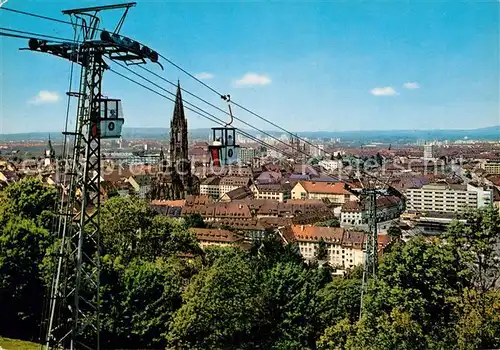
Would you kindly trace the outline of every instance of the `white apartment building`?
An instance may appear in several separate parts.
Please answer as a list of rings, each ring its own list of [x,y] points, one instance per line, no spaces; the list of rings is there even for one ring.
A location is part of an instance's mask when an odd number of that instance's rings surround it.
[[[200,185],[200,195],[207,195],[211,197],[211,198],[218,199],[220,196],[220,178],[218,177],[209,177],[203,181]]]
[[[333,171],[336,170],[341,169],[343,165],[342,160],[323,160],[318,163],[322,168],[323,168],[329,171]]]
[[[362,264],[364,256],[363,247],[364,234],[359,232],[350,232],[340,228],[319,227],[310,225],[292,225],[291,227],[293,238],[298,244],[301,254],[305,260],[312,260],[316,259],[319,243],[322,238],[325,243],[327,255],[326,260],[330,265],[334,267],[350,268]]]
[[[208,178],[200,184],[200,195],[208,195],[215,199],[219,198],[225,194],[240,187],[249,187],[251,184],[251,179],[247,177],[229,176],[219,178],[221,177],[210,177]]]
[[[369,216],[369,204],[366,200],[362,202],[356,201],[351,201],[347,202],[342,206],[340,222],[343,227],[357,227],[363,229],[367,228]],[[377,198],[377,208],[376,212],[377,216],[377,222],[384,222],[398,218],[403,211],[404,202],[400,198],[393,196],[381,196]]]
[[[418,189],[406,189],[406,195],[408,203],[407,210],[442,212],[448,212],[452,213],[459,212],[469,209],[473,209],[487,206],[492,204],[492,198],[493,194],[491,190],[486,190],[480,187],[469,185],[430,184]]]
[[[257,184],[253,184],[249,187],[253,193],[254,199],[263,199],[274,200],[279,202],[283,202],[291,198],[291,186],[288,182],[283,184],[265,184],[261,185]]]
[[[432,144],[425,144],[424,146],[423,159],[427,161],[436,159],[435,158],[434,145]]]
[[[238,155],[240,164],[241,163],[251,163],[253,159],[257,156],[257,149],[253,148],[249,148],[241,147],[240,146]]]

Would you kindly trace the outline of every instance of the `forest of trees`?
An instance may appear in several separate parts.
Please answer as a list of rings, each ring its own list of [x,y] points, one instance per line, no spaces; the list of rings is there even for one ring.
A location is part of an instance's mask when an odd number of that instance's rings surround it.
[[[500,217],[492,208],[466,214],[467,224],[455,221],[441,238],[415,237],[405,241],[397,238],[389,245],[380,262],[377,277],[371,281],[363,300],[363,313],[360,319],[361,269],[353,269],[343,278],[332,278],[330,267],[304,263],[296,245],[284,245],[272,238],[256,243],[247,251],[231,248],[201,249],[189,230],[191,225],[203,225],[196,219],[176,220],[154,213],[144,201],[134,198],[113,197],[104,203],[101,213],[103,254],[101,275],[102,321],[101,341],[104,348],[199,349],[471,349],[500,347],[500,263],[497,243],[500,235]],[[54,262],[51,256],[55,243],[51,230],[56,191],[35,179],[25,179],[0,191],[0,336],[37,341],[42,309]]]

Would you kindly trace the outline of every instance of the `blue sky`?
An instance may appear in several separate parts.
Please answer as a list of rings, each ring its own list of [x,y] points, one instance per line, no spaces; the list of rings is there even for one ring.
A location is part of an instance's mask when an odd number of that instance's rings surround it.
[[[140,1],[130,12],[121,33],[150,46],[194,74],[201,74],[207,83],[222,92],[231,94],[232,99],[292,131],[463,128],[478,128],[500,124],[499,103],[499,2],[425,1],[262,2]],[[64,124],[70,63],[46,54],[17,50],[27,44],[22,39],[0,38],[0,133],[61,130]],[[127,127],[168,127],[173,108],[172,103],[106,71],[103,92],[109,96],[122,99]],[[71,26],[0,11],[0,26],[72,38]],[[4,6],[63,19],[62,9],[111,3],[103,1],[45,1],[9,0]],[[227,108],[218,97],[167,63],[163,72],[155,64],[148,67],[171,80],[180,79],[181,85],[222,108]],[[212,127],[212,123],[187,110],[189,128]],[[245,112],[235,109],[235,114],[255,126],[268,130],[273,128]],[[110,13],[103,17],[104,28],[111,28],[117,17]],[[184,95],[185,99],[193,102],[222,118],[223,114]],[[158,81],[173,92],[174,88]]]

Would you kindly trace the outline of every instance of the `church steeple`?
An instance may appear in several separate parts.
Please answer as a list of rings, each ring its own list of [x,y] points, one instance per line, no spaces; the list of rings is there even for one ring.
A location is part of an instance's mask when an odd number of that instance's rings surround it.
[[[191,166],[188,154],[188,141],[187,120],[185,116],[182,98],[180,83],[178,81],[175,105],[170,127],[170,155],[171,169],[173,177],[179,179],[179,187],[188,192],[192,182],[191,175]]]
[[[55,151],[51,142],[50,134],[49,133],[48,142],[48,147],[46,151],[46,157],[53,161],[55,160]]]
[[[180,82],[178,81],[176,96],[175,105],[173,116],[173,121],[178,120],[185,120],[185,117],[183,103],[181,91]]]

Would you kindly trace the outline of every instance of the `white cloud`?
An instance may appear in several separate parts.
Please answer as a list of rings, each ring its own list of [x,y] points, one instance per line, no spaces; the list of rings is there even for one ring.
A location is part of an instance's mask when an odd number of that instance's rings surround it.
[[[235,86],[238,87],[254,86],[259,85],[268,85],[271,83],[271,79],[266,75],[259,74],[255,73],[246,73],[243,77],[235,81]]]
[[[41,90],[36,96],[29,101],[29,103],[34,104],[44,104],[57,103],[60,99],[59,95],[55,92],[51,92],[46,90]]]
[[[211,79],[215,77],[214,74],[213,74],[206,72],[202,72],[198,74],[196,74],[196,78],[200,79],[201,80],[206,80]]]
[[[403,87],[407,89],[419,89],[420,87],[418,83],[416,82],[408,82],[404,83]]]
[[[397,93],[395,89],[389,86],[385,87],[378,87],[374,88],[371,90],[371,94],[377,96],[388,96],[397,95]]]

